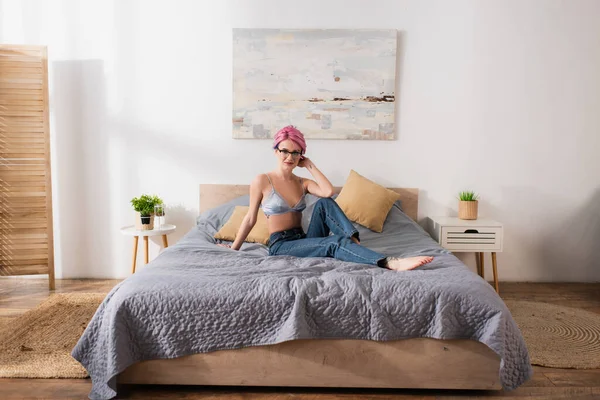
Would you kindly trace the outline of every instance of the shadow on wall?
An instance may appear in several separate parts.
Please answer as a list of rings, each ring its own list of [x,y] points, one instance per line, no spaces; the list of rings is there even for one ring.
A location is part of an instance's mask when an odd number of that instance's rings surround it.
[[[111,208],[102,206],[110,204],[110,186],[108,170],[108,139],[105,128],[106,114],[104,67],[102,60],[74,60],[52,62],[52,82],[53,92],[60,90],[60,96],[52,92],[50,108],[55,121],[51,134],[54,138],[54,162],[56,169],[54,173],[55,207],[55,223],[58,240],[58,253],[63,276],[76,277],[89,268],[101,268],[101,260],[112,259],[111,235],[103,234],[108,232]],[[90,265],[95,259],[98,265]]]
[[[600,187],[591,192],[588,200],[568,208],[573,202],[558,197],[552,194],[543,193],[532,187],[501,187],[502,198],[494,203],[486,201],[480,201],[479,214],[481,218],[487,217],[500,221],[504,226],[504,251],[498,255],[500,281],[503,279],[503,266],[511,266],[513,275],[520,281],[555,281],[596,282],[600,281],[600,261],[594,251],[600,244]],[[427,191],[419,191],[420,209],[435,210],[435,215],[457,216],[457,209],[434,201],[427,197]],[[475,257],[473,253],[454,253],[460,260],[475,271]],[[491,261],[487,253],[485,264],[487,278],[491,278]],[[428,217],[418,221],[424,229],[428,229],[427,225]],[[502,204],[501,208],[495,205]]]
[[[566,213],[557,214],[550,220],[550,228],[545,239],[539,244],[544,266],[553,274],[566,269],[573,269],[578,281],[593,281],[600,282],[600,259],[597,252],[600,241],[600,188],[597,188],[583,205]]]
[[[54,119],[52,128],[54,164],[53,179],[55,202],[55,238],[56,260],[61,269],[60,276],[72,277],[87,276],[101,276],[119,271],[117,265],[108,265],[118,254],[112,241],[119,228],[133,223],[133,211],[129,210],[130,190],[138,186],[139,178],[137,169],[130,167],[139,154],[160,154],[161,160],[188,172],[197,168],[198,157],[217,166],[216,154],[211,154],[209,149],[196,148],[193,144],[175,140],[163,132],[157,132],[110,119],[107,114],[104,64],[102,60],[72,60],[52,62],[52,89],[61,93],[51,93],[51,115]],[[170,237],[173,244],[195,225],[196,211],[182,206],[167,204],[167,221],[179,227]],[[124,195],[121,207],[116,206],[119,200],[111,198]],[[121,166],[121,171],[117,176],[113,171],[116,164]]]
[[[450,207],[446,205],[432,200],[428,195],[427,190],[419,189],[419,205],[418,203],[419,215],[423,212],[420,210],[426,210],[433,211],[435,215],[444,216],[457,216],[457,210]],[[429,228],[429,224],[431,220],[428,215],[422,218],[418,218],[418,222],[421,227],[426,230]]]
[[[111,227],[103,226],[105,236],[110,237],[122,226],[133,224],[135,214],[129,203],[130,199],[145,191],[140,188],[141,175],[147,173],[134,166],[143,156],[155,158],[170,168],[168,176],[177,177],[181,173],[189,173],[198,169],[198,160],[201,159],[204,165],[220,165],[223,161],[218,154],[210,149],[162,131],[151,129],[121,120],[117,118],[107,118],[107,131],[113,147],[112,154],[106,154],[104,158],[109,158],[114,162],[119,163],[121,172],[113,177],[110,182],[119,199],[121,206],[115,206],[111,213],[116,225]],[[162,193],[157,193],[166,200],[166,208],[165,223],[177,225],[177,230],[168,236],[169,245],[173,245],[196,225],[197,209],[185,206],[179,202],[174,202]],[[123,270],[121,266],[125,259],[118,257],[114,259],[113,274],[121,274]],[[162,247],[162,240],[159,235],[150,239],[156,245],[149,251],[153,253]],[[170,182],[171,187],[178,184],[176,180]],[[121,250],[126,249],[128,245],[123,242]],[[147,191],[154,193],[159,192],[155,188]],[[117,255],[124,252],[116,250]],[[165,182],[161,182],[159,186],[164,186]],[[194,189],[195,194],[197,190],[197,184]],[[194,204],[198,204],[197,198]]]
[[[195,225],[195,218],[190,221],[190,215],[194,215],[194,211],[191,210],[180,204],[175,205],[167,205],[165,212],[165,224],[172,224],[177,226],[177,228],[173,233],[168,236],[168,242],[169,246],[174,244],[192,229]],[[162,246],[162,238],[159,236],[151,236],[150,240],[155,243],[158,247]]]
[[[543,193],[531,187],[502,187],[503,198],[502,204],[507,210],[501,210],[490,204],[485,205],[490,215],[501,215],[505,228],[504,256],[513,258],[510,264],[516,267],[529,269],[525,275],[535,277],[535,281],[560,281],[589,282],[600,281],[600,264],[594,250],[600,242],[600,188],[592,191],[589,199],[579,205],[568,206],[573,202],[551,194]],[[523,260],[519,260],[519,255],[527,257]]]
[[[202,160],[202,165],[221,165],[225,163],[236,163],[232,152],[218,153],[212,149],[197,143],[182,139],[168,133],[142,127],[125,121],[112,119],[109,123],[112,134],[117,140],[120,145],[120,152],[123,158],[123,163],[127,164],[138,155],[150,155],[160,159],[161,163],[168,164],[173,170],[169,172],[170,176],[179,176],[176,170],[188,174],[199,169],[199,160]],[[198,212],[195,208],[187,208],[180,204],[173,207],[166,198],[168,223],[177,225],[180,232],[180,227],[189,230],[195,223]],[[130,174],[124,173],[122,177],[123,183],[123,193],[130,192],[129,188],[136,187],[138,178],[137,174]],[[198,181],[193,189],[197,193],[197,186],[200,182],[200,175],[202,171],[198,171]],[[194,204],[198,204],[200,200],[196,199]],[[138,195],[133,192],[132,196]]]

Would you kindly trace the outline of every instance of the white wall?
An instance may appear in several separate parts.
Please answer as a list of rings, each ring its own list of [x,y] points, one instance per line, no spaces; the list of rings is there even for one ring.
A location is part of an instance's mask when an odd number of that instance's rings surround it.
[[[600,281],[600,261],[591,253],[600,242],[600,49],[600,1],[516,0],[490,1],[352,0],[306,1],[245,0],[207,2],[193,1],[22,1],[0,0],[0,43],[43,44],[49,47],[56,270],[57,277],[127,277],[130,268],[131,238],[119,235],[119,228],[134,221],[129,199],[143,192],[159,193],[170,207],[167,219],[180,227],[172,242],[192,227],[197,213],[198,183],[245,183],[274,165],[268,141],[231,139],[231,28],[393,28],[399,31],[397,110],[398,140],[392,142],[310,141],[307,153],[337,186],[342,184],[351,168],[384,185],[421,188],[420,219],[430,215],[457,215],[457,191],[470,188],[481,194],[480,214],[505,223],[505,251],[498,255],[500,280],[526,281]],[[473,268],[474,255],[460,256]],[[159,251],[157,240],[152,244],[151,258]]]

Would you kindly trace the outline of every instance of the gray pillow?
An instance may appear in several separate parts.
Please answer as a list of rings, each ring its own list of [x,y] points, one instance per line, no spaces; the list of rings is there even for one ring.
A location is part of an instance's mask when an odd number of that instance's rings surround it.
[[[203,212],[197,217],[196,222],[199,227],[201,225],[207,228],[212,228],[215,233],[226,223],[231,216],[236,206],[249,206],[249,195],[243,195],[228,202],[216,207]]]

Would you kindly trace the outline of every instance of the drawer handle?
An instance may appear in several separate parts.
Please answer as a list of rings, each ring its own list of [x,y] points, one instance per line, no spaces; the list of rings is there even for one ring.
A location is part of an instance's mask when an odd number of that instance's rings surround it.
[[[468,229],[463,232],[465,233],[479,233],[478,230],[474,229]]]

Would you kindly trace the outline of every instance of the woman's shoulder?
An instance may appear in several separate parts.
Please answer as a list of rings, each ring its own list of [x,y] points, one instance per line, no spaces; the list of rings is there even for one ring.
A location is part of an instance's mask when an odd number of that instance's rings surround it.
[[[262,188],[268,184],[269,184],[269,179],[266,173],[260,173],[262,174],[258,174],[253,180],[251,184],[251,185],[255,185]]]

